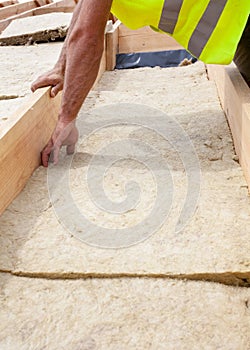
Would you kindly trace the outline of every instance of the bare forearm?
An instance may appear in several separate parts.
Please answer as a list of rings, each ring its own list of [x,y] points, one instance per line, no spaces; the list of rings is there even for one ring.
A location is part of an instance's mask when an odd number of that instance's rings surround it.
[[[84,0],[79,0],[74,10],[71,21],[66,38],[59,57],[57,63],[56,61],[55,67],[59,69],[63,72],[64,72],[66,67],[66,63],[67,49],[68,39],[74,27],[78,17],[80,9]]]
[[[59,118],[66,121],[70,121],[76,118],[77,114],[96,79],[103,51],[104,38],[102,35],[96,42],[92,38],[82,37],[77,41],[77,45],[72,41],[70,40],[67,46],[67,62],[65,74],[64,88],[61,109],[59,114]]]
[[[64,85],[63,95],[61,109],[59,115],[60,120],[71,121],[76,118],[78,112],[87,95],[95,81],[98,71],[103,51],[104,41],[104,33],[112,2],[112,0],[102,0],[101,4],[98,0],[83,0],[80,10],[73,29],[71,31],[66,43],[66,48],[67,52]]]

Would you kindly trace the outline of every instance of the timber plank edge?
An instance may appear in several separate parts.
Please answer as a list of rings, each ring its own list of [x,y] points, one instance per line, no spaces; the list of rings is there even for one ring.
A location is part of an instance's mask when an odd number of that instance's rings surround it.
[[[236,154],[238,155],[240,164],[243,170],[248,186],[250,192],[250,90],[248,86],[235,65],[233,64],[229,66],[207,65],[208,75],[210,79],[215,81],[222,107],[228,120],[231,130],[234,142]]]
[[[179,44],[170,36],[166,34],[160,33],[154,31],[149,27],[145,27],[135,30],[131,30],[124,25],[122,23],[119,27],[119,53],[125,53],[148,52],[160,51],[171,50],[178,50],[184,48]]]
[[[0,137],[0,186],[1,190],[0,211],[0,215],[21,191],[32,174],[35,169],[39,166],[41,157],[40,153],[48,141],[55,126],[61,101],[61,94],[52,99],[50,96],[50,88],[43,88],[35,92],[30,98],[25,105],[21,106],[15,113],[10,116],[16,122]]]

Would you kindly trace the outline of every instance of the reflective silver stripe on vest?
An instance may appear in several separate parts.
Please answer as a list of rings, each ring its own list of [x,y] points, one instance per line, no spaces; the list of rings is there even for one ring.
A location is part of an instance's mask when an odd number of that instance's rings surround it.
[[[188,50],[194,55],[198,58],[201,54],[216,26],[225,7],[227,0],[210,0],[210,1],[204,13],[199,22],[190,39],[188,46]]]
[[[165,0],[164,5],[162,11],[162,13],[158,28],[165,32],[170,33],[168,34],[173,34],[176,25],[178,20],[179,13],[181,9],[183,2],[183,0]]]

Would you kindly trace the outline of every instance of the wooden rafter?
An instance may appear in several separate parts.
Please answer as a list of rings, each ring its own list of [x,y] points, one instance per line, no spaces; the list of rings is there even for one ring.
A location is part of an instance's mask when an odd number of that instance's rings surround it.
[[[230,66],[207,65],[209,78],[215,81],[223,109],[228,119],[233,137],[235,148],[237,154],[249,187],[250,189],[250,89],[234,64]]]
[[[17,110],[11,117],[14,120],[16,120],[15,124],[3,134],[0,138],[0,186],[1,190],[0,215],[22,189],[33,172],[40,165],[40,154],[41,150],[48,141],[56,122],[60,101],[60,95],[55,98],[50,98],[50,88],[45,88],[37,91],[32,95],[28,102]]]
[[[13,5],[13,4],[17,4],[19,2],[16,0],[4,0],[0,2],[0,8]]]
[[[2,20],[0,20],[0,32],[4,30],[13,20],[17,19],[22,18],[39,15],[55,12],[72,12],[77,2],[76,0],[61,0],[59,1],[50,3],[50,4],[35,8],[27,10],[26,11],[9,17]],[[40,0],[38,1],[42,1],[44,0]]]
[[[24,12],[38,7],[41,6],[47,5],[47,4],[52,2],[52,0],[39,0],[39,2],[36,0],[32,0],[22,3],[20,3],[5,7],[1,8],[0,9],[0,20],[6,19],[7,18],[11,16],[17,15]]]

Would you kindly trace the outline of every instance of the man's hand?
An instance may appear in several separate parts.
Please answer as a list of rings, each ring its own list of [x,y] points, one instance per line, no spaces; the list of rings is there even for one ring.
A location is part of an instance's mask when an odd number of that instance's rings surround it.
[[[58,120],[57,124],[52,135],[50,140],[47,145],[42,152],[42,162],[43,166],[48,167],[48,164],[50,155],[54,156],[53,157],[53,162],[55,165],[58,163],[59,155],[60,150],[62,146],[67,146],[67,154],[73,154],[75,150],[75,145],[78,140],[78,131],[75,125],[75,121],[67,122]]]
[[[42,152],[42,164],[47,168],[50,155],[53,151],[53,160],[54,164],[58,164],[59,152],[61,147],[66,144],[68,153],[73,153],[78,137],[78,133],[74,122],[81,107],[96,79],[100,64],[104,46],[104,38],[106,23],[109,16],[112,3],[112,0],[80,0],[74,12],[73,17],[68,34],[58,61],[54,69],[38,78],[32,85],[32,91],[35,91],[38,87],[52,86],[51,96],[55,96],[63,87],[62,103],[60,109],[58,122],[49,142]]]
[[[55,97],[58,93],[59,91],[63,90],[64,79],[64,75],[61,69],[57,69],[55,66],[55,68],[48,72],[40,76],[32,83],[31,88],[32,92],[33,92],[39,88],[50,86],[52,87],[50,93],[51,97]]]

